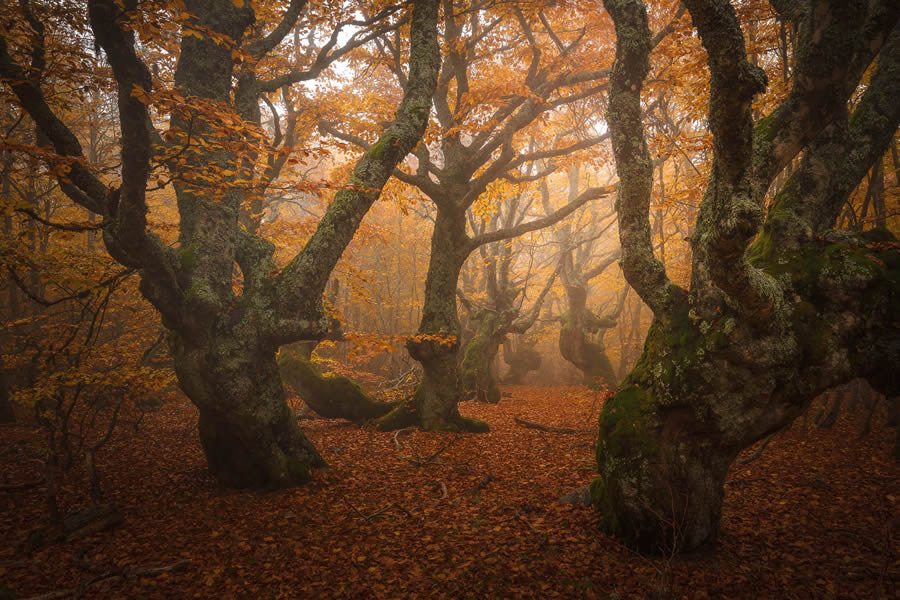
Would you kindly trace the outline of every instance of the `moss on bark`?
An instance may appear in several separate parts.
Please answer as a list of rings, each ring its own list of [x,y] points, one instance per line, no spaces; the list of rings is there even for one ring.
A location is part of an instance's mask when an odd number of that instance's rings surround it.
[[[277,360],[283,381],[300,396],[309,407],[322,417],[329,418],[340,418],[358,422],[381,417],[395,408],[395,404],[377,401],[368,394],[355,382],[343,376],[332,374],[322,375],[311,362],[287,352],[281,352]]]
[[[788,299],[766,328],[747,321],[724,303],[713,320],[700,318],[687,298],[651,325],[641,358],[613,397],[605,404],[599,420],[600,434],[597,449],[598,477],[592,486],[592,501],[601,515],[601,528],[644,550],[691,549],[716,538],[721,514],[724,482],[730,464],[740,450],[789,424],[817,394],[861,375],[887,394],[898,392],[900,381],[891,365],[900,358],[900,255],[894,242],[870,242],[860,236],[829,234],[794,251],[777,248],[754,259],[754,264],[781,284]]]
[[[462,386],[465,393],[472,395],[477,401],[495,404],[500,401],[501,393],[492,369],[492,364],[499,351],[500,344],[505,336],[505,328],[512,321],[504,314],[498,314],[492,311],[488,311],[481,318],[477,332],[467,345],[462,363]]]

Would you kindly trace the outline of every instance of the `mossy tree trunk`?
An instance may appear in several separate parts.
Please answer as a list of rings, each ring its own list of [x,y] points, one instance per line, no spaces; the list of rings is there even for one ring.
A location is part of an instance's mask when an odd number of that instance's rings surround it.
[[[199,433],[210,471],[223,484],[236,487],[284,487],[305,481],[309,478],[311,469],[324,466],[324,461],[299,428],[287,404],[273,347],[261,347],[252,339],[224,330],[218,335],[210,336],[205,345],[186,344],[175,333],[171,343],[179,385],[200,410]]]
[[[493,298],[492,306],[482,309],[475,318],[479,324],[477,332],[466,347],[465,354],[462,362],[464,390],[478,401],[492,403],[499,402],[501,395],[495,374],[492,367],[501,346],[510,334],[524,334],[532,327],[536,320],[544,300],[557,276],[558,269],[549,278],[526,315],[521,315],[521,306],[514,305],[520,290],[509,285],[505,278],[501,280],[500,290],[493,294],[488,293],[489,301]],[[539,367],[540,361],[539,354],[536,361]],[[535,363],[532,356],[529,364]]]
[[[423,312],[418,334],[407,341],[407,348],[411,356],[423,365],[423,379],[412,396],[390,413],[379,420],[379,428],[387,430],[416,425],[428,430],[473,431],[488,431],[485,423],[460,416],[457,405],[463,395],[457,358],[461,331],[456,302],[456,287],[462,265],[471,250],[465,228],[464,209],[454,208],[451,200],[445,200],[439,204],[432,236],[430,260],[426,279]]]
[[[356,422],[361,422],[383,416],[394,408],[394,404],[377,401],[368,394],[355,382],[343,376],[331,374],[322,375],[309,359],[282,349],[278,357],[278,364],[283,381],[301,397],[308,407],[322,417],[347,419]]]
[[[616,373],[607,355],[603,337],[607,330],[615,327],[623,306],[627,288],[622,293],[615,309],[602,317],[597,316],[587,308],[587,286],[569,283],[565,287],[568,304],[566,313],[562,316],[559,337],[559,347],[561,356],[582,371],[585,384],[592,387],[597,386],[613,388],[618,384]]]
[[[597,456],[599,476],[592,485],[592,496],[604,529],[645,550],[689,550],[715,539],[720,527],[724,484],[730,464],[741,450],[790,424],[820,393],[858,376],[889,396],[900,392],[900,380],[894,367],[900,360],[900,258],[894,236],[875,231],[863,235],[831,231],[849,195],[887,148],[900,120],[900,32],[896,27],[899,9],[894,2],[859,4],[814,1],[808,13],[793,14],[801,33],[792,91],[774,113],[753,124],[750,101],[765,87],[765,75],[747,61],[740,27],[731,4],[724,0],[684,0],[710,59],[711,87],[709,125],[714,137],[713,168],[692,239],[693,253],[691,289],[674,286],[653,254],[648,216],[652,168],[640,119],[640,88],[649,68],[650,35],[644,6],[636,0],[604,0],[618,33],[617,57],[610,85],[609,121],[621,184],[617,204],[626,278],[655,315],[642,356],[601,413]],[[763,208],[769,184],[802,149],[804,157],[766,213]],[[847,101],[876,54],[879,66],[851,117],[846,112]]]
[[[559,266],[554,270],[528,310],[523,310],[529,280],[536,277],[529,271],[527,278],[513,281],[515,275],[511,272],[515,259],[512,242],[497,242],[479,247],[484,267],[482,271],[484,288],[487,292],[487,303],[474,313],[473,320],[478,323],[477,331],[466,346],[462,366],[464,391],[478,401],[498,404],[501,394],[493,366],[501,345],[509,334],[524,334],[535,324],[543,303],[559,272]],[[488,221],[483,218],[475,233],[483,235],[490,226],[497,225],[503,229],[510,230],[523,222],[530,204],[521,202],[523,196],[516,194],[498,208],[498,212]],[[554,212],[546,203],[545,212],[548,216]],[[570,197],[570,202],[578,201],[576,194]]]
[[[278,346],[302,339],[321,339],[330,326],[322,308],[322,294],[335,264],[392,172],[423,136],[441,63],[437,35],[438,0],[416,0],[411,6],[408,77],[395,119],[357,163],[345,188],[338,192],[304,249],[279,271],[273,259],[274,246],[242,221],[247,193],[262,194],[283,165],[290,149],[280,147],[269,157],[241,155],[234,148],[260,148],[252,126],[260,123],[260,104],[273,94],[315,76],[316,71],[293,68],[262,81],[253,70],[296,25],[307,2],[292,0],[280,21],[262,38],[244,38],[258,17],[249,3],[190,0],[175,73],[175,90],[190,100],[173,110],[165,142],[153,127],[146,96],[152,93],[151,73],[136,52],[131,20],[142,8],[134,1],[91,0],[88,4],[91,29],[105,54],[117,84],[122,158],[120,186],[110,188],[82,163],[82,145],[45,100],[37,77],[15,62],[5,38],[0,36],[0,74],[58,154],[76,159],[60,187],[73,201],[104,218],[104,244],[114,259],[141,272],[140,292],[159,310],[169,332],[179,384],[200,411],[200,438],[212,473],[228,486],[283,487],[303,482],[323,462],[288,410],[276,360]],[[171,158],[161,163],[174,183],[180,219],[178,249],[173,249],[148,230],[146,193],[152,163],[164,157],[153,156],[155,142]],[[43,28],[33,15],[27,15],[35,31],[32,67],[39,72],[44,65]],[[317,58],[315,70],[342,54],[336,49]],[[291,133],[276,128],[274,146],[290,142]],[[241,47],[245,59],[236,71],[232,43]],[[233,274],[240,270],[242,290],[233,290]],[[222,128],[229,120],[237,126]]]
[[[536,350],[532,342],[523,342],[522,346],[514,349],[512,344],[508,338],[503,344],[503,360],[510,367],[503,379],[504,383],[517,385],[524,383],[525,378],[531,371],[537,371],[541,368],[542,360],[541,354]]]
[[[623,307],[627,286],[623,289],[616,307],[598,318],[587,306],[591,281],[601,275],[620,258],[621,254],[617,249],[607,253],[594,263],[595,246],[600,233],[615,223],[613,210],[602,216],[599,211],[600,207],[595,203],[591,208],[593,233],[574,235],[568,224],[557,231],[556,236],[562,248],[559,260],[561,278],[563,282],[567,303],[566,311],[560,319],[558,346],[562,357],[583,372],[584,383],[591,387],[598,386],[615,387],[617,380],[614,368],[606,354],[604,335],[607,330],[615,327]],[[577,194],[581,171],[576,165],[568,170],[568,193],[570,198]],[[545,206],[549,203],[549,187],[545,184],[541,184],[542,200]]]
[[[463,381],[463,388],[466,393],[472,395],[477,401],[497,404],[500,399],[501,393],[492,368],[493,362],[506,335],[512,320],[504,313],[498,313],[489,309],[484,311],[477,319],[479,323],[477,332],[467,345],[462,363]]]

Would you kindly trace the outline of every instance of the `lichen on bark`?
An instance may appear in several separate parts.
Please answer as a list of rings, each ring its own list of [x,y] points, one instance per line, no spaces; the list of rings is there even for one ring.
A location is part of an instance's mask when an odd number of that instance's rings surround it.
[[[655,312],[641,359],[602,410],[597,451],[598,477],[590,489],[604,529],[643,550],[670,552],[695,548],[714,539],[719,532],[725,476],[739,451],[790,424],[818,394],[853,378],[863,377],[888,396],[900,392],[900,381],[891,365],[900,360],[900,247],[894,237],[833,231],[837,213],[873,162],[881,157],[900,120],[900,107],[884,100],[900,93],[900,31],[895,30],[900,10],[882,2],[871,3],[850,20],[805,21],[806,36],[797,50],[799,74],[787,101],[753,126],[749,104],[762,79],[746,62],[739,22],[726,0],[685,0],[705,47],[712,76],[710,124],[714,139],[713,168],[694,229],[691,288],[683,291],[658,272],[650,248],[642,156],[643,128],[638,118],[640,85],[646,73],[646,44],[634,40],[647,37],[645,8],[636,0],[606,0],[619,39],[612,81],[609,119],[621,184],[618,204],[626,279]],[[776,172],[804,149],[800,164],[764,213],[764,194]],[[848,118],[846,100],[880,47],[879,65],[853,115]],[[839,68],[826,68],[833,46],[849,49]],[[831,89],[842,101],[820,100],[814,91]]]
[[[0,75],[60,155],[74,159],[71,175],[60,180],[61,188],[77,203],[104,218],[103,240],[113,259],[140,272],[140,292],[159,310],[169,331],[179,385],[200,411],[199,434],[211,472],[222,482],[231,486],[284,487],[304,482],[324,462],[290,415],[275,356],[280,344],[325,336],[331,323],[322,310],[322,294],[336,262],[393,171],[424,135],[441,62],[437,28],[439,0],[418,0],[410,4],[407,84],[397,112],[373,151],[357,161],[347,188],[340,190],[305,248],[281,271],[275,268],[272,244],[257,236],[243,204],[247,194],[259,196],[277,175],[259,156],[237,148],[266,146],[254,134],[263,128],[223,127],[220,112],[260,126],[259,103],[269,101],[265,93],[288,88],[310,74],[293,69],[280,73],[254,71],[295,26],[306,2],[292,0],[279,24],[261,39],[248,39],[257,16],[251,3],[188,0],[174,75],[175,90],[189,100],[170,114],[170,143],[155,131],[146,97],[151,97],[153,78],[136,50],[135,17],[141,14],[137,1],[90,0],[87,13],[97,45],[103,49],[117,86],[117,104],[121,138],[121,181],[109,186],[83,164],[80,141],[54,113],[36,81],[12,59],[5,36],[0,36]],[[158,165],[173,182],[180,219],[177,251],[147,230],[147,192],[154,141],[180,158]],[[236,263],[243,276],[243,290],[232,287]],[[341,56],[337,48],[320,56],[326,62]],[[247,60],[235,62],[237,48]],[[388,11],[383,18],[403,18]]]

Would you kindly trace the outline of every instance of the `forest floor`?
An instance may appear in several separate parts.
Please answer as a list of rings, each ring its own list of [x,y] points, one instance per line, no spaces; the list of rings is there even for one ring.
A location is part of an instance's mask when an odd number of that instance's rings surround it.
[[[43,488],[0,490],[0,598],[5,584],[21,599],[70,589],[66,597],[142,599],[211,598],[600,598],[897,598],[900,594],[900,467],[890,456],[894,434],[879,415],[868,438],[857,439],[864,417],[843,413],[830,431],[810,426],[804,435],[802,423],[774,439],[757,461],[734,467],[727,484],[721,535],[713,548],[687,556],[641,557],[597,531],[595,513],[588,507],[561,503],[558,498],[591,480],[594,472],[593,445],[600,399],[582,388],[552,388],[509,386],[500,405],[461,404],[461,413],[486,420],[493,430],[488,435],[410,432],[397,437],[335,420],[304,420],[301,425],[331,466],[303,488],[268,493],[223,489],[208,475],[196,431],[197,412],[186,400],[171,403],[148,415],[138,433],[123,427],[96,459],[107,499],[117,504],[126,519],[120,527],[24,554],[18,547],[44,516]],[[39,479],[39,437],[32,425],[0,425],[0,483],[5,486]],[[76,477],[62,485],[59,496],[66,511],[79,508],[85,483]],[[573,434],[547,433],[516,425],[514,418],[578,430]],[[133,570],[183,561],[183,569],[137,576]]]

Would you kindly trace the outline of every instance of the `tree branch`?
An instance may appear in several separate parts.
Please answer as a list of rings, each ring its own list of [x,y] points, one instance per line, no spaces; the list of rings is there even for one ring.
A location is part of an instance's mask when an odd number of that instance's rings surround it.
[[[366,35],[359,37],[352,37],[346,44],[333,51],[339,39],[339,35],[346,23],[339,24],[328,41],[319,52],[312,64],[306,70],[294,69],[283,75],[270,80],[258,82],[257,88],[261,92],[273,92],[285,86],[314,79],[319,76],[324,69],[353,50],[391,31],[398,29],[406,22],[405,18],[395,23],[385,25],[376,28]],[[373,17],[373,22],[378,18],[383,18],[399,9],[398,5],[381,12],[378,17]]]
[[[0,76],[10,87],[22,106],[29,114],[53,146],[55,152],[61,156],[71,158],[67,163],[70,169],[68,177],[80,193],[70,195],[72,200],[95,213],[105,217],[108,213],[106,200],[109,190],[85,165],[83,161],[84,155],[80,142],[68,127],[61,121],[50,107],[39,87],[9,55],[9,47],[5,36],[0,36]],[[64,191],[72,190],[71,186],[63,186]]]
[[[413,3],[410,33],[409,82],[392,124],[382,134],[379,140],[358,161],[345,189],[338,192],[303,251],[293,258],[277,278],[275,284],[275,302],[282,316],[266,334],[276,343],[293,339],[298,335],[324,335],[328,323],[321,311],[321,296],[333,267],[357,230],[363,217],[376,199],[395,168],[420,140],[427,125],[441,62],[437,33],[438,0],[421,0]],[[290,317],[297,314],[319,316],[317,323],[301,320],[295,323]]]
[[[278,45],[293,28],[298,20],[300,14],[306,5],[307,0],[292,0],[285,13],[281,22],[266,36],[250,44],[248,50],[255,60],[259,60]]]
[[[670,304],[683,295],[680,289],[668,279],[663,265],[655,258],[651,241],[649,214],[653,166],[646,143],[642,121],[641,94],[644,79],[649,71],[650,34],[645,6],[636,0],[604,0],[604,4],[613,19],[617,35],[616,58],[610,80],[608,120],[612,137],[613,150],[620,179],[616,207],[619,217],[620,237],[622,249],[622,268],[628,282],[657,316],[663,317]]]
[[[772,113],[758,122],[754,130],[754,182],[753,197],[760,205],[772,180],[826,125],[842,117],[848,101],[866,69],[880,50],[900,18],[900,4],[892,0],[879,0],[872,3],[868,12],[858,10],[856,5],[836,0],[817,0],[810,4],[781,1],[772,3],[778,11],[799,22],[800,38],[795,54],[797,62],[789,95]],[[824,71],[821,65],[831,65]]]
[[[608,195],[614,190],[615,186],[595,187],[589,188],[583,192],[574,200],[563,207],[546,216],[530,221],[521,223],[515,227],[493,231],[476,236],[469,240],[466,252],[467,253],[484,244],[516,237],[528,232],[543,228],[558,222],[588,202]]]

